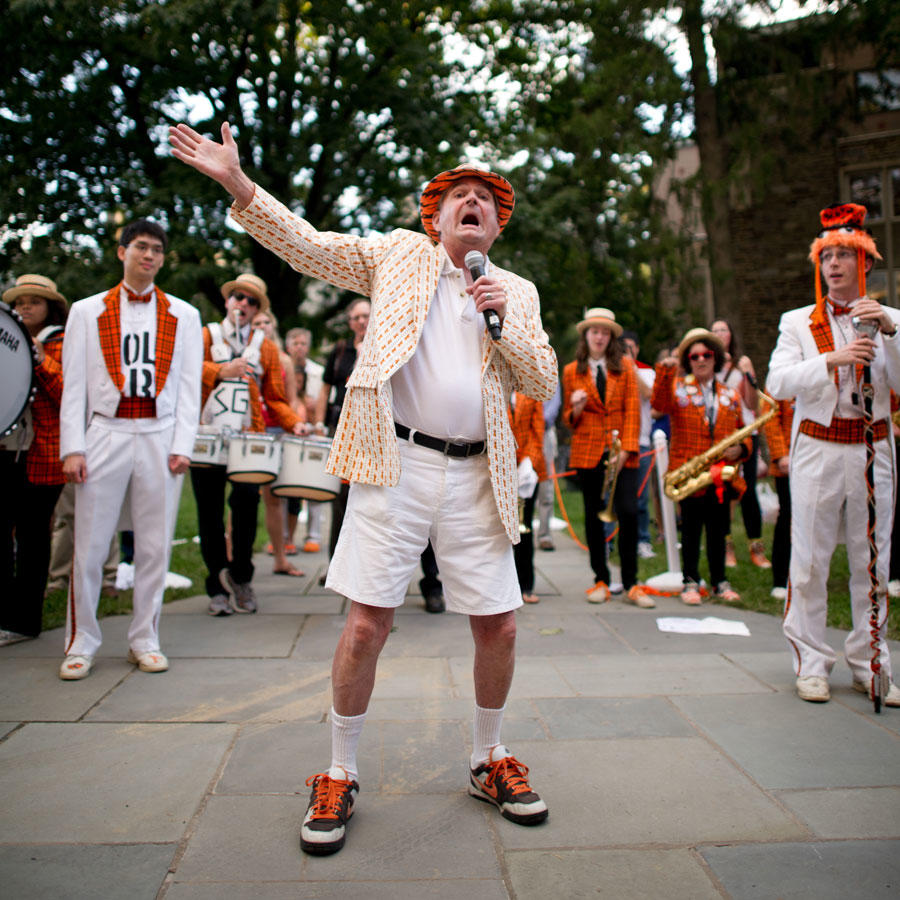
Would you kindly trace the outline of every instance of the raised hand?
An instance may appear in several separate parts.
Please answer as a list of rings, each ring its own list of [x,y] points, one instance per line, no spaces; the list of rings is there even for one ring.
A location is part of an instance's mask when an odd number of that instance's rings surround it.
[[[221,125],[222,142],[218,143],[202,135],[183,123],[169,129],[169,142],[172,149],[173,156],[216,181],[234,197],[239,206],[245,207],[251,202],[256,187],[241,168],[237,145],[234,141],[230,127],[227,122]]]

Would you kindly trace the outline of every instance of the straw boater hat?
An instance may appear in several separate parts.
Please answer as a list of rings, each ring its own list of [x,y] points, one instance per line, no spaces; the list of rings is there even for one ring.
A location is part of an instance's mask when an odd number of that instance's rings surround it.
[[[583,318],[576,326],[580,335],[588,328],[592,326],[601,326],[609,329],[615,338],[620,337],[623,331],[622,326],[616,322],[614,313],[610,310],[606,308],[591,308],[586,311]]]
[[[723,343],[715,334],[704,328],[699,327],[691,329],[684,335],[677,348],[676,357],[681,361],[684,353],[690,346],[699,341],[719,350],[721,353],[725,353]]]
[[[254,274],[246,273],[239,275],[235,280],[229,281],[221,286],[222,296],[227,300],[231,293],[237,290],[251,295],[260,301],[259,312],[268,312],[270,308],[270,303],[267,293],[267,287],[265,281]]]
[[[479,168],[470,164],[463,164],[451,170],[445,171],[434,177],[426,186],[422,193],[420,201],[420,217],[426,233],[437,243],[440,239],[435,220],[438,214],[441,199],[446,190],[456,181],[469,177],[479,178],[491,187],[497,202],[497,213],[499,228],[501,232],[511,217],[515,203],[515,195],[511,184],[502,176],[488,170]]]
[[[816,308],[814,314],[814,320],[825,323],[824,300],[821,287],[821,267],[820,258],[823,248],[839,246],[848,247],[857,251],[858,261],[858,284],[859,296],[864,296],[866,292],[866,274],[865,259],[867,255],[879,260],[882,258],[877,249],[873,238],[864,225],[867,210],[864,206],[853,203],[831,205],[820,211],[820,218],[823,229],[811,244],[809,258],[815,264],[815,278]]]
[[[14,287],[7,289],[2,295],[3,301],[12,305],[17,298],[24,295],[29,295],[41,297],[56,305],[59,309],[63,320],[65,320],[67,313],[67,302],[63,295],[58,291],[56,283],[49,278],[36,274],[25,274],[18,277]]]

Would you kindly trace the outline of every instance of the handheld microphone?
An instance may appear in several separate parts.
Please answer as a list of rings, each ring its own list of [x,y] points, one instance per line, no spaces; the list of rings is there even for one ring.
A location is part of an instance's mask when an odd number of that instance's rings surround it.
[[[851,320],[852,326],[858,335],[873,339],[880,329],[880,325],[877,321],[869,320],[864,320],[857,316],[853,316]]]
[[[485,273],[484,267],[485,263],[485,257],[480,251],[474,250],[467,252],[464,258],[464,263],[468,269],[474,282]],[[492,340],[497,341],[501,338],[501,324],[498,316],[495,310],[491,309],[487,309],[482,312]]]

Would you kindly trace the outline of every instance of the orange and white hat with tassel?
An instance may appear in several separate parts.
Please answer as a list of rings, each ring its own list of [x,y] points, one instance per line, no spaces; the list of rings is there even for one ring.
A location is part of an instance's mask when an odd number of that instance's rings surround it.
[[[864,224],[867,211],[863,205],[852,203],[843,203],[827,207],[820,212],[822,230],[811,244],[809,258],[815,265],[815,285],[816,307],[813,317],[814,321],[821,323],[826,321],[822,286],[820,254],[824,248],[837,246],[848,247],[857,251],[858,259],[858,285],[860,298],[866,294],[866,255],[881,260],[873,237]]]

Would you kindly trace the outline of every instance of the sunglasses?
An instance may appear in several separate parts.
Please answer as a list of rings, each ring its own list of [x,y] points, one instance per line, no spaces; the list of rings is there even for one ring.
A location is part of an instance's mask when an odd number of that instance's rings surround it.
[[[251,295],[248,295],[242,292],[236,291],[230,295],[237,301],[247,300],[248,304],[257,307],[261,306],[259,299]]]
[[[711,351],[707,351],[705,352],[697,352],[689,354],[689,360],[692,361],[707,360],[714,357],[714,353]]]

